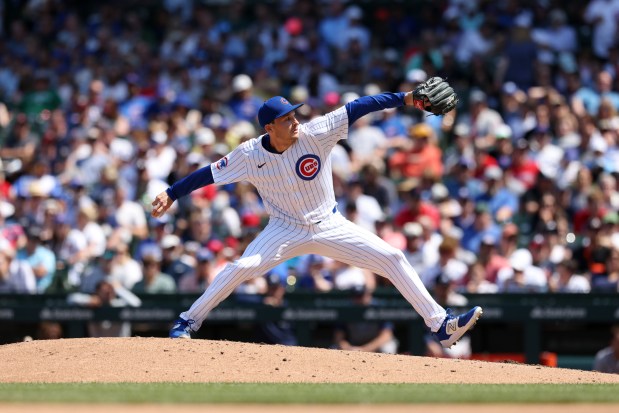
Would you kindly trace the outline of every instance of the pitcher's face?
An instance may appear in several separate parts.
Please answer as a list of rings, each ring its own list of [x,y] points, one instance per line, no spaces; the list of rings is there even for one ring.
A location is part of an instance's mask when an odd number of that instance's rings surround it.
[[[299,122],[296,118],[296,113],[293,111],[281,117],[275,119],[271,125],[272,130],[270,133],[271,135],[284,140],[297,140],[299,136]]]

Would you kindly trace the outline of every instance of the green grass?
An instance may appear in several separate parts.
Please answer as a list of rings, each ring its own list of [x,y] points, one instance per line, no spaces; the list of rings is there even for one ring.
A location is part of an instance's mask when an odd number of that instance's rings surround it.
[[[508,385],[450,384],[285,384],[197,383],[88,383],[31,384],[10,383],[0,385],[0,402],[119,403],[242,403],[287,404],[291,403],[310,404],[340,404],[453,403],[619,403],[619,386],[608,384],[584,384],[564,385],[542,384]]]

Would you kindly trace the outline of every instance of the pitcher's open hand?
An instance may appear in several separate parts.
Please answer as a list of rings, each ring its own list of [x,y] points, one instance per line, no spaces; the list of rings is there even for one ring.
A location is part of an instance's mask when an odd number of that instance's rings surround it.
[[[158,218],[162,216],[172,205],[174,201],[170,197],[165,190],[158,195],[152,203],[153,208],[151,214],[154,218]]]

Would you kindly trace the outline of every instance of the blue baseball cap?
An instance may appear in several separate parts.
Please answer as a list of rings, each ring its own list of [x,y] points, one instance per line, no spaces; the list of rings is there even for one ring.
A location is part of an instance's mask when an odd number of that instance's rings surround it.
[[[304,103],[293,105],[286,99],[280,96],[275,96],[265,101],[258,110],[258,118],[260,125],[264,128],[268,124],[272,122],[277,118],[285,115],[303,105]]]

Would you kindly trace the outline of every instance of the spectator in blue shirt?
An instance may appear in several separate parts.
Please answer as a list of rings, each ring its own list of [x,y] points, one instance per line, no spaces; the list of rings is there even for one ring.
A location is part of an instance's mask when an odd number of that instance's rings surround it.
[[[513,216],[518,210],[519,205],[517,196],[512,193],[504,186],[503,179],[503,171],[497,166],[489,166],[484,172],[484,177],[487,184],[486,192],[477,197],[476,202],[486,203],[494,220],[498,222],[502,222],[507,220]]]
[[[53,251],[41,244],[42,229],[37,226],[30,225],[26,229],[27,242],[24,248],[20,249],[17,253],[17,259],[26,261],[31,266],[36,278],[36,289],[38,293],[44,293],[51,283],[55,274],[56,266],[56,257]]]

